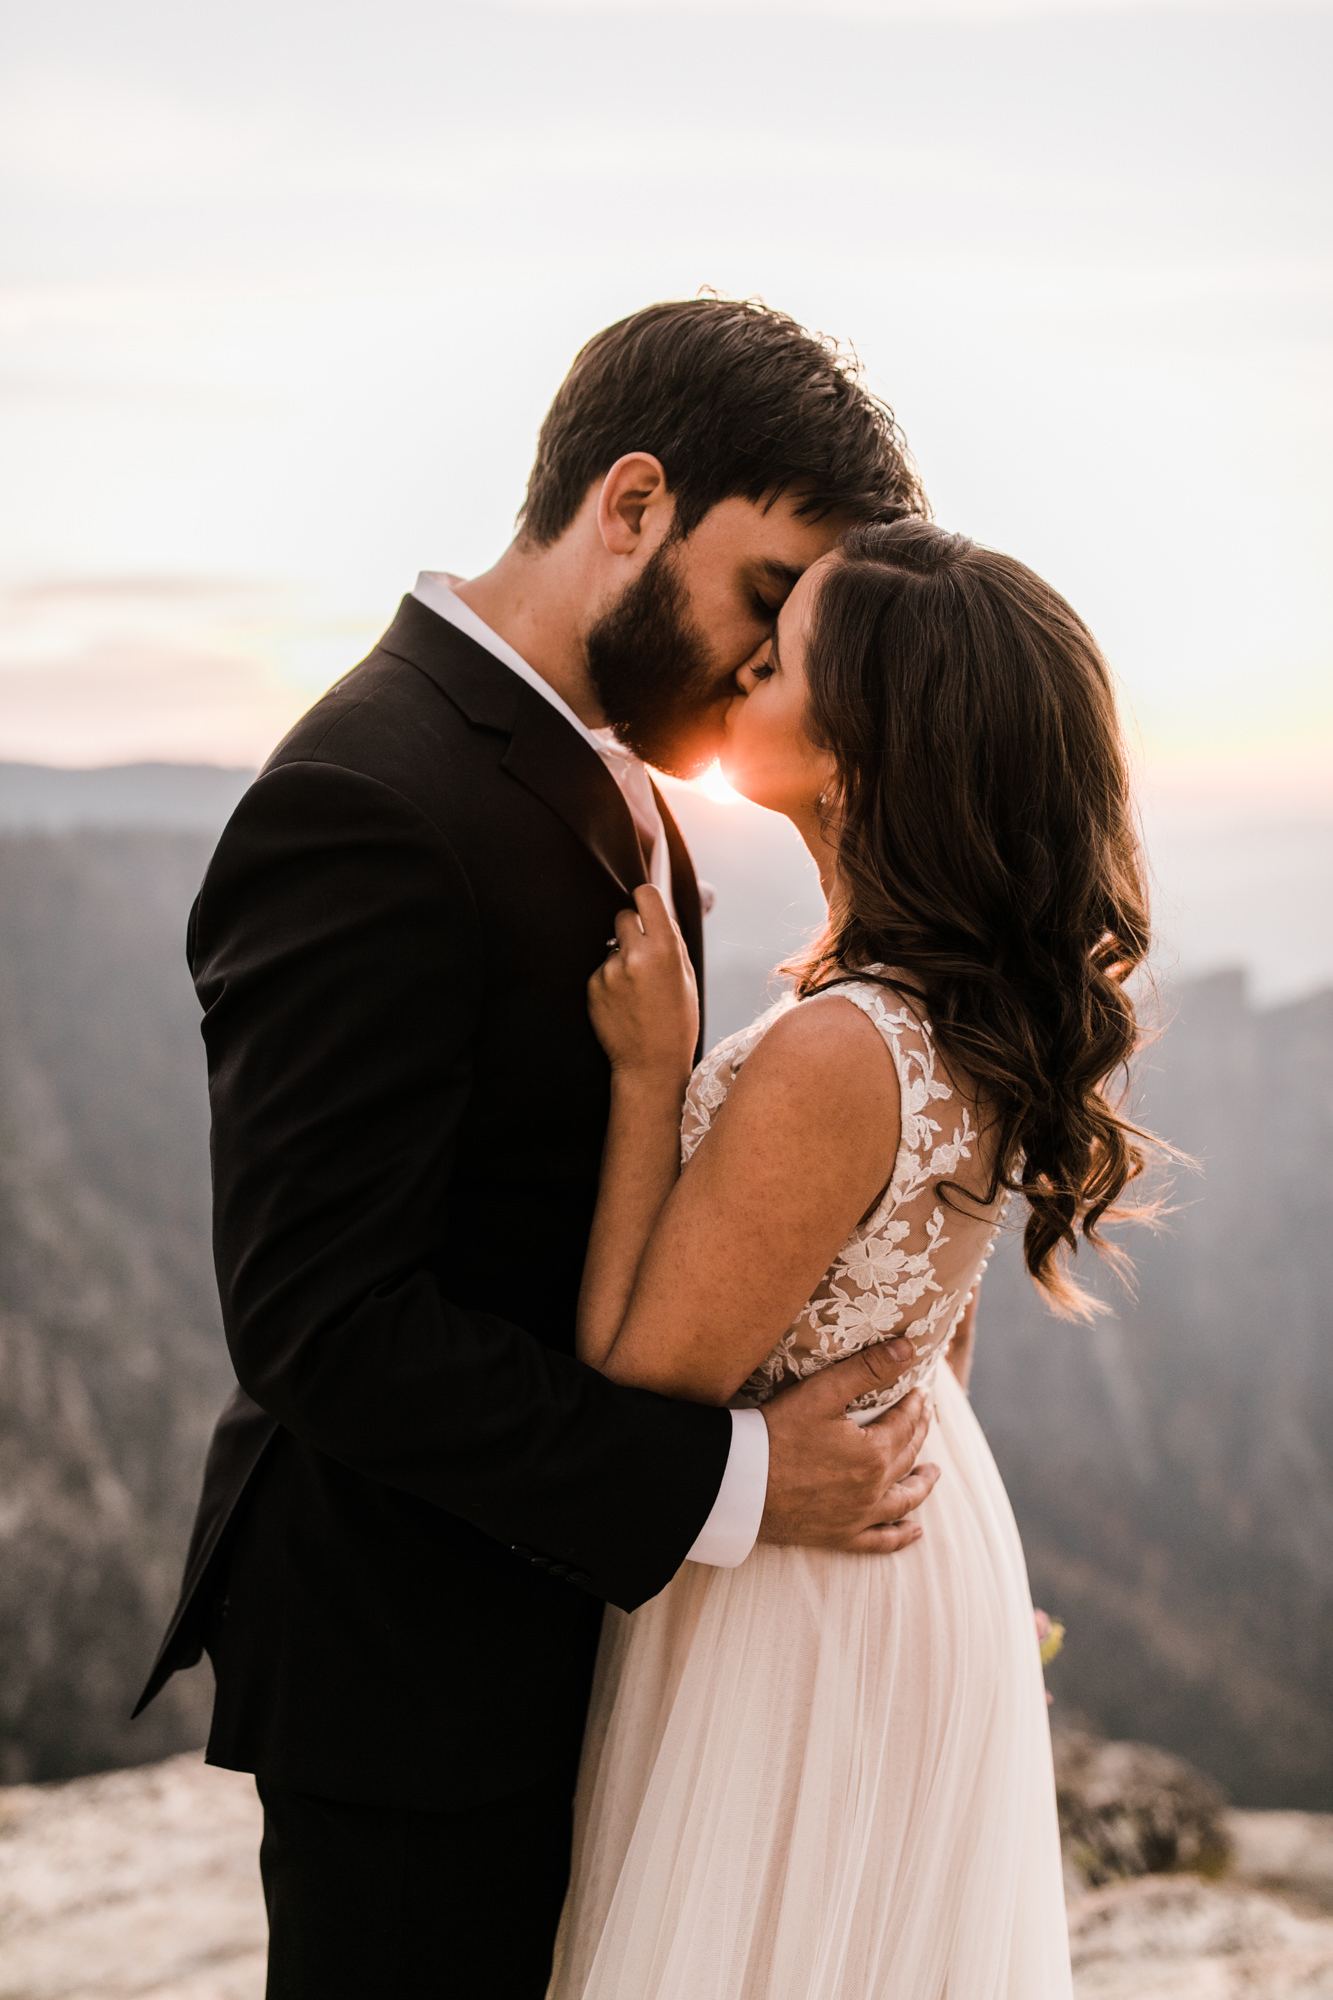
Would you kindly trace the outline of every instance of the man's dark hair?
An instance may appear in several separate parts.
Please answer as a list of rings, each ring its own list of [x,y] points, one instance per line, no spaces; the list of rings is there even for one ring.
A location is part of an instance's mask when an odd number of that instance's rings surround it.
[[[734,496],[757,502],[788,491],[798,496],[798,512],[812,518],[838,511],[865,522],[885,522],[929,512],[920,480],[892,411],[865,388],[857,363],[828,338],[811,334],[789,316],[755,302],[709,297],[653,305],[601,331],[580,350],[544,421],[519,526],[525,541],[542,548],[554,542],[573,521],[590,486],[628,452],[642,451],[659,458],[676,505],[673,536],[688,535],[716,504]]]

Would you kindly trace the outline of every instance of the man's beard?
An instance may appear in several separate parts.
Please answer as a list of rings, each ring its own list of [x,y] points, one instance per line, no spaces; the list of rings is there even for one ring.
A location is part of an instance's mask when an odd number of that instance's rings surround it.
[[[710,762],[713,750],[707,715],[732,693],[732,677],[719,673],[701,632],[692,620],[669,540],[659,547],[638,577],[592,627],[586,640],[588,668],[603,709],[617,736],[646,762],[680,776],[691,776]]]

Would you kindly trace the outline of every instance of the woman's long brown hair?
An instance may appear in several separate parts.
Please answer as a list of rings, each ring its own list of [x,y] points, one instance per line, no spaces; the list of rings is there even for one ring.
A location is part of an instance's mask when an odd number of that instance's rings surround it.
[[[924,1007],[945,1063],[972,1086],[999,1128],[989,1202],[1006,1186],[1027,1200],[1026,1266],[1060,1311],[1086,1314],[1093,1306],[1061,1267],[1080,1235],[1114,1257],[1098,1228],[1143,1166],[1145,1135],[1120,1116],[1106,1089],[1137,1047],[1136,1009],[1126,984],[1151,942],[1145,878],[1111,676],[1092,634],[1062,598],[1024,565],[917,519],[850,531],[822,581],[807,640],[808,730],[835,759],[839,782],[829,804],[840,862],[828,929],[807,958],[791,967],[803,997],[878,964],[892,969],[892,984]]]

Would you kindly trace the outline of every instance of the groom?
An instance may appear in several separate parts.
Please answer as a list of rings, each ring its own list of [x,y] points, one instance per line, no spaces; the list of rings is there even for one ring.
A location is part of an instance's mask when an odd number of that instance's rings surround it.
[[[541,2000],[567,1871],[572,1790],[603,1603],[633,1608],[662,1589],[683,1560],[736,1565],[757,1539],[891,1553],[934,1476],[914,1466],[924,1427],[916,1397],[867,1430],[842,1420],[850,1399],[895,1377],[894,1354],[875,1348],[752,1412],[700,1407],[615,1385],[573,1358],[575,1309],[608,1108],[608,1068],[586,1017],[585,987],[636,884],[651,878],[668,898],[701,974],[700,893],[680,833],[641,761],[688,773],[713,756],[736,670],[766,637],[793,582],[855,520],[894,518],[923,504],[892,419],[811,335],[767,308],[709,299],[651,307],[602,332],[578,356],[543,425],[517,542],[472,583],[424,574],[378,646],[293,729],[237,809],[209,866],[188,930],[211,1081],[216,1269],[238,1388],[215,1430],[179,1607],[139,1706],[207,1647],[218,1679],[209,1760],[256,1776],[266,1818],[261,1861],[270,1921],[269,1995],[284,2000],[433,1996]]]

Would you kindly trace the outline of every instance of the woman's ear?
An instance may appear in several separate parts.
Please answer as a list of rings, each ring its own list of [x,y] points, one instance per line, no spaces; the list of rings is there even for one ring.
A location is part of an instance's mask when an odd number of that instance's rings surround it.
[[[840,816],[840,784],[836,760],[831,753],[826,753],[822,761],[823,767],[819,782],[819,789],[814,803],[815,809],[831,828]]]
[[[619,556],[635,556],[645,547],[654,550],[668,532],[674,515],[674,503],[661,462],[648,453],[637,452],[624,455],[609,469],[599,493],[597,516],[598,528],[608,553]]]

